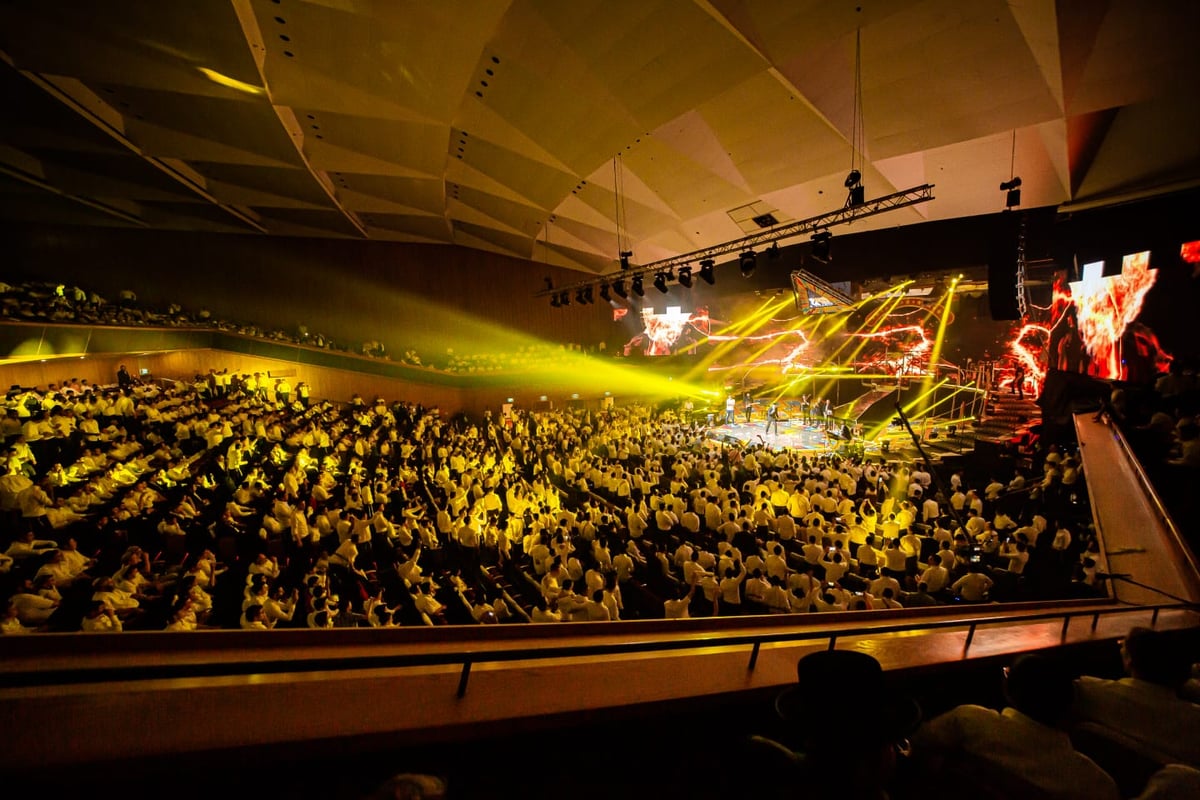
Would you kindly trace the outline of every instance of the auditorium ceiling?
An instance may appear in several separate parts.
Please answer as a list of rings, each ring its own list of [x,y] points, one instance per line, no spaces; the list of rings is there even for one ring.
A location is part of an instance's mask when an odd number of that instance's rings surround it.
[[[843,207],[847,172],[860,160],[867,199],[931,182],[935,200],[853,223],[857,231],[992,213],[1005,207],[1000,182],[1022,177],[1021,208],[1099,203],[1195,186],[1200,175],[1200,4],[1183,0],[392,0],[9,0],[0,4],[0,218],[14,225],[40,222],[452,244],[602,273],[616,266],[618,219],[639,264],[757,233],[754,216],[797,221]],[[861,36],[861,117],[855,114],[856,34]]]

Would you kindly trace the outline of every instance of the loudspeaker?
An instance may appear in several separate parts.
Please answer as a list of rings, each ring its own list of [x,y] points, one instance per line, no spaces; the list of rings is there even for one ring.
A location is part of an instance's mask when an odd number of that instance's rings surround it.
[[[1017,272],[1017,226],[1016,215],[1011,213],[1002,213],[990,244],[988,255],[988,301],[990,313],[993,320],[1017,320],[1021,318],[1018,305],[1016,284]]]

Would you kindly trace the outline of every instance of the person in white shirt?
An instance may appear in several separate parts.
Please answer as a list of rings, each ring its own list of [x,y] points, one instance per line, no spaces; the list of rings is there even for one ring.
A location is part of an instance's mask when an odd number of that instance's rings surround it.
[[[1071,674],[1048,657],[1034,654],[1020,656],[1006,672],[1005,695],[1009,705],[1000,712],[977,705],[962,705],[923,724],[912,737],[912,756],[917,765],[937,764],[938,772],[958,774],[973,773],[986,774],[989,788],[1000,796],[1035,796],[1063,798],[1067,800],[1116,800],[1120,794],[1114,780],[1090,759],[1075,750],[1064,727],[1072,706]],[[943,766],[945,762],[957,765],[956,770]],[[932,796],[942,796],[931,785]],[[944,789],[961,791],[961,785]]]

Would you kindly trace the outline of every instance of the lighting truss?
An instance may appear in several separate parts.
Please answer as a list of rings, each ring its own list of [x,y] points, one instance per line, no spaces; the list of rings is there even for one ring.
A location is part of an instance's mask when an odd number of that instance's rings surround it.
[[[824,214],[763,230],[751,235],[710,247],[604,275],[560,287],[571,291],[588,286],[593,286],[636,275],[645,275],[698,262],[704,259],[716,260],[727,255],[736,254],[766,244],[807,235],[817,231],[900,208],[908,207],[933,200],[933,184],[925,184],[913,188],[870,200],[859,205],[849,206]],[[534,295],[539,297],[552,295],[552,291],[543,289]]]

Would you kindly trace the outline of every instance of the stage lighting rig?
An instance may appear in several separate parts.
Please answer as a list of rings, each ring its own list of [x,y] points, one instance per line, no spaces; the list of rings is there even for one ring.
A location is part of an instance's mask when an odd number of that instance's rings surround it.
[[[640,274],[634,276],[631,282],[631,288],[634,294],[635,294],[639,297],[644,297],[643,276]]]
[[[857,207],[845,207],[719,244],[640,265],[630,263],[628,267],[610,274],[597,276],[575,283],[555,288],[548,284],[534,296],[558,296],[562,304],[562,292],[574,293],[579,288],[592,286],[593,290],[603,284],[610,284],[612,292],[625,299],[630,299],[621,289],[632,288],[635,279],[640,287],[653,280],[658,273],[667,272],[667,282],[675,280],[673,271],[682,274],[683,266],[692,266],[692,287],[698,278],[711,285],[715,284],[715,267],[718,258],[736,259],[744,276],[750,277],[757,264],[756,248],[764,248],[769,260],[776,251],[775,243],[805,235],[822,234],[816,240],[827,237],[830,226],[848,223],[889,211],[933,200],[932,185],[927,184],[868,201]],[[620,249],[627,263],[633,251]]]
[[[748,278],[752,276],[756,268],[757,262],[757,254],[752,250],[748,249],[740,254],[739,259],[739,267],[744,278]]]
[[[865,188],[862,183],[862,179],[861,172],[857,169],[852,169],[848,174],[844,182],[844,186],[848,191],[848,195],[846,203],[846,208],[851,208],[863,205],[865,201]]]
[[[831,260],[831,245],[832,233],[827,230],[823,230],[813,234],[811,238],[811,254],[814,260],[827,265]]]
[[[675,277],[673,268],[671,268],[657,273],[654,280],[654,285],[661,293],[668,293],[668,284],[674,281]]]
[[[685,265],[680,268],[678,278],[679,284],[685,288],[691,289],[692,285],[692,267]]]
[[[1001,183],[999,187],[1001,191],[1006,191],[1006,209],[1015,207],[1021,204],[1021,192],[1019,187],[1023,184],[1020,177],[1016,176],[1007,181]]]

